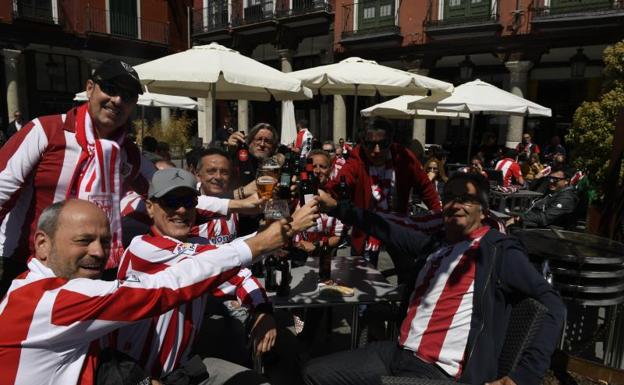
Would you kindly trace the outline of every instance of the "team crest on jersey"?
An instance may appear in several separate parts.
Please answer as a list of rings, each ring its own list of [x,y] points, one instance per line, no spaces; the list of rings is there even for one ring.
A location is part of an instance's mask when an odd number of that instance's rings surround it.
[[[174,250],[174,254],[178,256],[181,255],[186,255],[190,256],[194,255],[196,250],[197,244],[189,243],[181,243],[176,246]]]

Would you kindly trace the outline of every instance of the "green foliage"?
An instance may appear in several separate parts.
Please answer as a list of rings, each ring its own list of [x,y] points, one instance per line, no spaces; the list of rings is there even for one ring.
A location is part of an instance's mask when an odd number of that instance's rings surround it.
[[[140,119],[134,120],[133,125],[135,128],[137,143],[141,143],[144,136],[152,136],[160,142],[168,143],[171,149],[172,154],[175,158],[178,152],[183,154],[186,148],[190,147],[191,139],[190,130],[196,121],[190,118],[184,113],[178,117],[172,116],[168,124],[164,126],[160,120],[153,121],[151,124]]]
[[[603,186],[607,171],[612,148],[616,117],[618,116],[619,109],[624,108],[624,40],[604,49],[603,57],[605,68],[604,73],[605,79],[603,92],[597,102],[584,102],[575,112],[571,128],[566,136],[566,141],[572,148],[572,160],[574,165],[587,173],[590,184],[595,191],[595,196],[599,201],[604,195]]]

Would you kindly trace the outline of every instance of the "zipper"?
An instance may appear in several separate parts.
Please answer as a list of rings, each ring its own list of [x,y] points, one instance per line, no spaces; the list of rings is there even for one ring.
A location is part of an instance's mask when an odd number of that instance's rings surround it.
[[[497,248],[498,247],[494,246],[494,260],[490,269],[483,292],[481,296],[482,319],[481,326],[475,337],[474,341],[468,356],[465,361],[466,365],[467,365],[472,355],[477,344],[477,341],[484,328],[485,325],[483,313],[484,314],[483,308],[484,296],[486,295],[488,286],[496,263]]]

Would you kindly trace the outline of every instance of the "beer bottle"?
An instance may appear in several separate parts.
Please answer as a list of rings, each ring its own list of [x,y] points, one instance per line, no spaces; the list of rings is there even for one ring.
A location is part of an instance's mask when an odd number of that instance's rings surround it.
[[[308,177],[316,191],[318,188],[319,182],[318,184],[318,179],[314,173],[314,170],[313,161],[311,158],[307,158],[306,163],[305,169],[308,174]]]
[[[249,181],[253,180],[255,176],[252,163],[250,157],[249,151],[247,143],[244,141],[239,143],[236,152],[235,160],[237,164],[240,175],[241,180],[245,181]],[[244,135],[244,131],[240,131],[243,135]]]
[[[311,199],[316,195],[319,195],[317,190],[310,179],[309,173],[304,171],[300,175],[299,194],[300,206],[304,205]]]
[[[292,159],[292,152],[288,152],[285,156],[285,160],[282,166],[280,180],[278,186],[278,192],[277,194],[279,199],[289,199],[291,195],[290,189],[292,176],[292,165],[291,167]]]
[[[276,271],[278,267],[278,262],[276,256],[271,255],[264,261],[265,267],[265,289],[268,291],[276,291],[278,286],[277,281],[277,276]]]
[[[338,196],[339,200],[345,200],[349,199],[349,195],[348,186],[346,182],[346,178],[344,175],[340,176],[340,180],[338,188]]]
[[[288,296],[290,293],[290,268],[288,258],[280,258],[277,264],[277,269],[280,273],[281,279],[277,288],[276,294],[279,296]]]
[[[319,255],[319,277],[322,283],[331,279],[331,259],[332,257],[331,252],[331,248],[327,245],[324,244],[320,246]]]

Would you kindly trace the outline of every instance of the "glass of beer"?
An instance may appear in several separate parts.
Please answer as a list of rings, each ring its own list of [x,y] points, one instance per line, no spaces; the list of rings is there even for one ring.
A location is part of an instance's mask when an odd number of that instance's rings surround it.
[[[290,215],[289,208],[287,200],[279,199],[274,199],[267,202],[264,211],[264,217],[267,224],[277,221],[283,218],[288,218]]]
[[[258,193],[261,198],[268,199],[270,200],[272,198],[274,189],[277,184],[277,178],[274,177],[273,174],[262,169],[257,170],[256,184]]]

